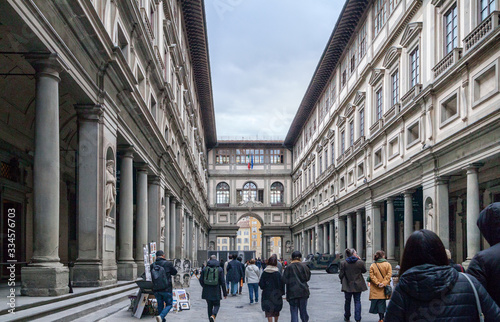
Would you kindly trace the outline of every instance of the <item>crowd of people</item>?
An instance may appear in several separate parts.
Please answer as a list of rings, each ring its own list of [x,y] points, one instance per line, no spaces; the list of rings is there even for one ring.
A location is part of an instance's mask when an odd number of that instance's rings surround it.
[[[345,258],[340,264],[339,276],[341,285],[341,291],[345,293],[344,321],[351,321],[351,303],[354,298],[354,321],[362,321],[361,293],[369,289],[370,313],[378,315],[380,321],[500,321],[500,203],[492,203],[480,213],[477,225],[490,247],[480,252],[471,260],[466,271],[462,265],[451,262],[451,255],[435,232],[424,229],[416,231],[406,241],[400,266],[396,266],[394,272],[391,264],[387,261],[383,250],[376,251],[372,263],[367,271],[365,262],[359,257],[355,249],[345,249]],[[206,300],[209,321],[214,322],[217,316],[222,298],[227,298],[229,293],[233,296],[241,295],[243,281],[248,285],[250,304],[259,303],[259,287],[261,291],[261,307],[268,322],[278,321],[283,305],[284,295],[289,304],[292,322],[308,322],[307,304],[310,293],[308,283],[312,275],[299,251],[293,251],[290,264],[273,254],[268,260],[252,259],[243,264],[241,256],[231,255],[229,261],[219,260],[213,255],[202,270],[199,279],[202,289],[202,299]],[[171,281],[167,289],[156,292],[160,314],[156,321],[165,321],[165,316],[171,306]],[[165,260],[160,250],[157,261],[175,276],[175,268]],[[340,315],[331,319],[336,320]]]

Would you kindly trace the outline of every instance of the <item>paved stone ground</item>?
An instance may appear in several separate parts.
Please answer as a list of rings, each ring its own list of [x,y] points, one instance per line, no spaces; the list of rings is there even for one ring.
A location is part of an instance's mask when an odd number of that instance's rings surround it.
[[[330,275],[322,271],[314,271],[309,284],[311,293],[308,304],[308,311],[310,318],[310,322],[339,321],[343,321],[343,314],[344,296],[340,289],[340,284],[337,274]],[[248,288],[244,284],[243,294],[236,297],[229,296],[226,300],[221,300],[221,308],[217,318],[217,322],[228,321],[234,322],[253,321],[267,321],[259,304],[249,305]],[[191,295],[191,310],[168,314],[167,320],[186,321],[207,321],[207,315],[206,302],[201,299],[201,287],[194,276],[189,291]],[[100,321],[107,322],[137,321],[136,318],[131,317],[131,312],[124,309]],[[362,292],[362,321],[378,321],[378,315],[367,313],[370,305],[367,292]],[[290,321],[289,305],[285,299],[284,304],[279,320],[282,321]],[[148,321],[154,321],[151,316],[145,316],[141,319]],[[351,321],[354,321],[354,309],[352,306],[352,312]]]

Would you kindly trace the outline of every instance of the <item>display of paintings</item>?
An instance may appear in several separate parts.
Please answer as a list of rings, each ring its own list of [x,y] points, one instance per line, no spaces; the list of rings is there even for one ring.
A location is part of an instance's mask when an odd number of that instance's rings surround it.
[[[157,249],[156,248],[156,242],[151,242],[150,245],[150,252],[152,253],[156,253]]]
[[[190,260],[187,260],[187,259],[183,261],[182,268],[182,272],[187,273],[189,273],[191,269],[191,264]]]
[[[183,283],[183,288],[189,288],[190,284],[190,280],[191,276],[190,273],[185,273],[184,272],[182,281]]]
[[[183,310],[189,310],[190,308],[189,303],[187,302],[181,302],[180,305],[180,309]]]
[[[182,271],[182,263],[180,259],[174,259],[174,268],[178,271],[176,272],[181,273]]]
[[[173,288],[175,289],[179,289],[183,288],[183,285],[181,279],[181,274],[176,274],[178,275],[173,276]]]

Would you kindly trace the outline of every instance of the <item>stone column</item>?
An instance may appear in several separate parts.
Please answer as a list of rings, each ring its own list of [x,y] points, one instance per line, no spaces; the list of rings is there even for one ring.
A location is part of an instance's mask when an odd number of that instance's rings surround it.
[[[394,198],[391,197],[387,198],[387,255],[387,260],[392,261],[396,260],[395,259],[395,221],[394,208],[393,199]]]
[[[353,228],[352,217],[352,216],[353,215],[349,214],[345,217],[347,217],[347,248],[354,248]]]
[[[437,232],[444,245],[446,249],[450,248],[449,237],[449,229],[450,231],[449,222],[449,188],[448,190],[449,178],[447,177],[442,177],[437,179],[437,205],[436,209],[432,209],[433,213],[435,217],[434,220],[437,220]]]
[[[479,229],[476,224],[479,217],[480,208],[479,199],[479,192],[478,169],[483,164],[471,164],[466,168],[467,172],[467,191],[466,214],[467,242],[467,256],[463,267],[467,267],[472,259],[480,249],[480,241],[481,237]]]
[[[102,203],[103,198],[103,187],[105,187],[105,179],[102,174],[104,167],[102,153],[102,144],[101,127],[103,108],[98,105],[75,105],[78,116],[78,198],[78,258],[75,264],[72,281],[73,286],[90,287],[95,287],[103,285],[102,239],[101,235],[105,220],[113,226],[115,217],[107,217]],[[115,278],[110,283],[116,282]],[[115,169],[115,163],[112,168]],[[115,248],[113,240],[113,249]]]
[[[21,269],[22,284],[21,291],[22,295],[33,296],[55,296],[68,293],[69,270],[60,263],[59,250],[60,165],[59,114],[59,73],[62,67],[58,64],[56,55],[44,55],[40,57],[32,57],[32,64],[36,71],[35,114],[35,150],[33,171],[34,197],[33,232],[33,256],[29,265]]]
[[[363,227],[362,216],[362,212],[363,211],[360,210],[356,211],[356,249],[358,254],[362,259],[363,257]]]
[[[148,190],[147,194],[148,198],[148,235],[147,242],[157,242],[157,250],[161,250],[160,239],[160,233],[161,227],[160,218],[162,214],[160,214],[161,210],[160,185],[160,176],[149,176],[148,181]]]
[[[177,203],[176,201],[176,212],[175,210],[176,215],[174,229],[176,233],[174,234],[175,242],[174,241],[175,247],[175,258],[183,259],[182,254],[182,226],[183,210],[182,201],[178,201]]]
[[[413,218],[412,197],[414,190],[404,191],[404,240],[405,244],[410,235],[413,233],[414,229]]]
[[[338,222],[339,227],[338,231],[339,235],[339,251],[343,254],[345,250],[347,245],[346,244],[346,222],[345,217],[339,217]]]
[[[170,249],[170,221],[171,223],[170,214],[170,195],[167,193],[164,198],[165,214],[164,242],[163,247],[164,252],[167,259],[172,259]]]
[[[324,248],[323,239],[323,226],[318,224],[316,224],[315,228],[317,235],[317,245],[316,252],[323,253],[323,246]]]
[[[194,213],[193,213],[191,218],[190,219],[190,233],[189,237],[190,241],[190,246],[191,258],[193,262],[193,264],[196,259],[195,255],[196,247],[196,231],[195,226]]]
[[[381,217],[381,213],[380,204],[373,204],[372,208],[373,224],[373,254],[377,251],[382,249],[382,244]]]
[[[121,153],[120,186],[119,185],[120,199],[119,207],[120,211],[119,216],[119,243],[118,266],[118,280],[134,280],[137,276],[137,266],[134,261],[133,252],[133,147],[129,147],[124,149]]]
[[[313,247],[312,252],[314,255],[317,251],[318,252],[319,245],[318,230],[318,224],[316,224],[312,230],[312,247]]]
[[[305,241],[305,233],[304,229],[302,229],[300,237],[300,251],[304,257],[306,256]]]
[[[323,237],[323,246],[322,253],[329,253],[328,244],[328,236],[327,227],[327,223],[325,223],[322,225]]]
[[[136,212],[135,247],[135,254],[134,258],[137,265],[137,274],[140,276],[144,271],[144,258],[143,245],[148,244],[148,194],[147,190],[148,186],[147,179],[147,166],[143,164],[138,165],[137,178],[137,189]]]
[[[170,244],[168,248],[169,253],[169,257],[170,259],[179,258],[177,257],[176,256],[176,249],[177,227],[177,215],[176,211],[177,207],[177,203],[173,195],[170,199]]]
[[[334,240],[335,242],[334,229],[334,220],[331,220],[329,223],[329,239],[330,237],[329,244],[329,250],[330,254],[335,254],[335,245]]]

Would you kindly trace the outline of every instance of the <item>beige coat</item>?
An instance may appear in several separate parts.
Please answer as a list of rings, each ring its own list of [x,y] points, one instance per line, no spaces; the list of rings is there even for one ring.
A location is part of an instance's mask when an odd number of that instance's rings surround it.
[[[381,262],[379,263],[373,263],[370,267],[370,272],[369,270],[370,278],[370,290],[369,299],[386,299],[384,292],[384,288],[386,285],[390,285],[392,274],[392,269],[391,265],[387,262]],[[381,283],[385,285],[382,288],[377,285]]]

